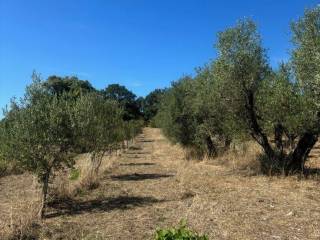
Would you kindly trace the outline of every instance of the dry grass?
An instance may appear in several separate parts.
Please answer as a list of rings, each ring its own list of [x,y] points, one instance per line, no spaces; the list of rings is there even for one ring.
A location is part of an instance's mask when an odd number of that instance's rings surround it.
[[[208,235],[210,239],[320,239],[320,204],[319,180],[314,177],[306,179],[299,176],[285,177],[270,177],[256,174],[257,165],[255,159],[256,154],[260,151],[258,147],[251,143],[247,146],[228,153],[215,159],[200,161],[185,161],[185,151],[177,145],[172,145],[163,137],[158,129],[146,128],[143,134],[138,137],[136,143],[131,149],[119,156],[114,156],[113,161],[104,161],[99,180],[99,187],[93,190],[82,192],[67,201],[52,204],[48,212],[48,218],[43,222],[39,239],[152,239],[156,228],[175,225],[182,219],[186,219],[192,229]],[[28,185],[18,184],[18,180],[11,176],[5,180],[0,178],[0,201],[4,198],[6,202],[17,201],[8,191],[15,192],[22,192]],[[81,183],[86,168],[85,163],[86,156],[79,156],[76,167],[80,169],[80,177],[75,181],[70,181],[71,189]],[[3,219],[10,219],[10,212],[4,211]],[[312,167],[317,167],[317,159],[313,159]],[[8,207],[0,204],[0,212]],[[27,198],[28,194],[22,197]]]
[[[221,154],[213,159],[204,158],[203,161],[206,164],[211,164],[219,166],[224,166],[227,170],[232,170],[236,173],[240,172],[245,173],[249,175],[260,174],[260,164],[257,160],[258,156],[261,154],[262,150],[260,146],[256,143],[252,141],[248,141],[240,144],[234,145],[233,148]]]
[[[23,175],[7,177],[3,178],[1,182],[4,186],[1,193],[0,200],[1,217],[0,220],[0,239],[31,239],[37,235],[37,230],[39,226],[38,216],[39,208],[39,194],[40,194],[37,182],[31,175],[25,174]]]
[[[39,230],[41,223],[38,216],[41,196],[40,187],[35,177],[29,174],[24,174],[20,175],[14,175],[3,177],[0,184],[4,186],[0,189],[1,193],[0,198],[0,208],[1,212],[0,223],[0,239],[8,239],[12,240],[19,239],[39,239],[41,232]],[[98,182],[99,175],[94,178],[96,179],[88,179],[88,174],[90,167],[90,154],[82,154],[77,156],[75,169],[79,169],[79,178],[70,181],[70,170],[64,169],[54,174],[53,182],[50,186],[48,200],[52,202],[61,201],[59,202],[67,201],[75,197],[77,193],[86,187],[88,183]],[[118,152],[120,151],[104,156],[101,169],[99,174],[105,171],[111,167],[113,163],[121,153]],[[41,227],[45,230],[45,225]],[[93,235],[91,239],[96,239]],[[76,234],[80,234],[78,230]]]
[[[79,154],[75,159],[76,164],[72,170],[69,169],[65,169],[55,174],[54,182],[51,187],[50,191],[51,199],[59,199],[63,200],[72,198],[76,195],[83,190],[90,190],[95,188],[99,186],[99,179],[101,174],[112,167],[112,165],[118,158],[122,153],[122,151],[115,151],[107,154],[103,157],[102,162],[98,175],[91,176],[90,171],[91,167],[90,154],[87,153],[83,154]],[[72,171],[76,172],[78,175],[74,178],[72,178]]]

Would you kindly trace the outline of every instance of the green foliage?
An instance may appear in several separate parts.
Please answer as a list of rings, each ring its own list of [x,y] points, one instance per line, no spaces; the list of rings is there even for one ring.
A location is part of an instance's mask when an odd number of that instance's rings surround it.
[[[318,6],[314,8],[306,10],[304,16],[297,21],[292,23],[293,43],[295,44],[295,48],[292,53],[292,60],[294,69],[299,83],[306,94],[313,98],[314,102],[318,105],[319,104],[320,82],[320,14],[320,7]]]
[[[75,138],[75,145],[88,152],[96,152],[105,151],[115,144],[119,142],[123,139],[121,132],[123,127],[122,116],[122,112],[116,101],[110,100],[106,100],[101,96],[95,93],[92,93],[81,96],[72,106],[71,113],[71,121],[73,126]]]
[[[80,173],[79,169],[73,168],[72,168],[70,172],[69,179],[73,181],[77,180],[78,178],[79,180],[80,174]]]
[[[254,22],[248,18],[244,20],[240,21],[233,27],[219,33],[217,46],[218,50],[218,57],[215,63],[215,69],[216,75],[220,82],[223,93],[227,97],[223,97],[223,101],[226,101],[225,107],[236,115],[239,120],[247,121],[247,117],[246,114],[247,110],[245,107],[244,100],[249,93],[255,93],[263,80],[270,74],[270,69],[267,63],[265,50],[261,45],[261,39]]]
[[[110,99],[115,101],[119,103],[119,106],[123,108],[124,112],[123,113],[123,119],[127,121],[134,119],[137,119],[141,117],[140,107],[140,103],[136,100],[136,95],[134,94],[125,87],[118,84],[110,84],[106,89],[102,91],[102,93],[105,97],[106,99]]]
[[[132,139],[140,133],[141,133],[142,129],[144,125],[144,121],[142,120],[130,120],[132,121],[128,121],[124,122],[124,140],[130,140]]]
[[[143,101],[142,106],[143,111],[145,120],[147,121],[151,121],[156,115],[160,107],[161,102],[163,97],[165,93],[165,90],[159,89],[155,89],[155,90],[148,94]]]
[[[2,153],[5,159],[9,160],[13,159],[26,169],[36,173],[40,179],[52,168],[59,168],[63,163],[68,165],[73,163],[68,153],[72,144],[73,135],[70,117],[68,112],[69,102],[63,98],[59,98],[50,95],[44,90],[43,86],[39,80],[35,80],[28,88],[24,98],[20,103],[14,102],[16,109],[6,113],[2,130],[3,132],[2,137],[5,139],[2,145]]]
[[[272,134],[276,124],[281,124],[284,129],[285,133],[288,137],[295,137],[302,134],[304,130],[310,128],[312,123],[310,114],[308,112],[306,99],[301,92],[298,83],[295,81],[291,67],[287,64],[281,64],[279,70],[270,75],[261,85],[257,94],[257,106],[260,116],[263,120],[261,123],[267,133]]]
[[[318,113],[320,109],[320,36],[320,7],[318,6],[314,8],[306,10],[304,16],[297,21],[292,23],[293,42],[295,46],[294,50],[292,52],[292,64],[299,88],[304,96],[304,114],[306,114],[308,121],[307,127],[313,131],[318,131],[319,119]]]
[[[69,110],[72,103],[67,95],[63,94],[60,98],[56,95],[52,95],[48,92],[39,78],[34,75],[33,83],[27,87],[25,97],[19,102],[13,100],[11,110],[5,112],[5,117],[1,125],[1,147],[1,156],[8,161],[14,161],[23,169],[30,171],[36,175],[43,188],[43,206],[41,212],[41,216],[43,216],[48,188],[49,180],[52,174],[53,170],[58,170],[64,166],[71,167],[74,162],[70,154],[74,140],[73,131]]]
[[[157,117],[161,127],[167,136],[174,141],[179,142],[184,145],[189,146],[192,142],[192,138],[194,134],[196,126],[194,117],[192,113],[192,104],[193,96],[195,93],[193,89],[193,82],[192,78],[187,76],[172,84],[172,88],[167,91],[163,100],[161,110]]]
[[[182,221],[179,226],[175,227],[176,228],[160,229],[156,231],[155,240],[208,240],[208,237],[204,235],[200,235],[194,232],[187,228],[186,223]]]
[[[96,91],[91,84],[87,81],[78,79],[78,78],[73,76],[71,77],[61,77],[53,75],[48,78],[43,84],[46,89],[53,95],[59,95],[63,94],[68,93],[70,97],[75,98],[79,97],[84,94],[91,92],[96,92]]]

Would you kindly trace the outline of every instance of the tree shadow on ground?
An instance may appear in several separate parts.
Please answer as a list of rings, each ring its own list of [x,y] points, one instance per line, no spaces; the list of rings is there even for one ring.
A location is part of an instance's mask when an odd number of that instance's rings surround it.
[[[140,140],[139,138],[138,142],[143,143],[155,142],[155,140],[150,140],[146,139]]]
[[[320,168],[314,168],[310,167],[312,168],[305,168],[303,171],[303,175],[305,178],[309,178],[316,177],[316,178],[320,177]]]
[[[130,145],[129,150],[142,150],[142,147],[135,146],[131,146]]]
[[[144,157],[141,157],[137,155],[135,156],[126,156],[126,158],[133,159],[140,159]]]
[[[152,166],[157,164],[154,163],[150,163],[144,162],[146,163],[121,163],[120,166]]]
[[[169,174],[142,174],[135,173],[131,174],[117,175],[111,176],[112,181],[113,180],[118,181],[141,181],[150,179],[154,179],[165,178],[172,177],[175,175]]]
[[[45,217],[50,218],[67,215],[76,215],[85,213],[100,212],[106,212],[118,209],[124,210],[131,209],[137,207],[146,206],[151,205],[157,203],[165,202],[165,200],[160,200],[153,197],[128,196],[127,196],[117,196],[119,197],[114,197],[98,199],[83,201],[70,199],[58,200],[48,203],[48,207],[50,208],[51,212],[47,213]]]
[[[135,152],[126,152],[126,154],[133,155],[140,155],[147,154],[151,154],[151,152],[139,152],[133,151]]]

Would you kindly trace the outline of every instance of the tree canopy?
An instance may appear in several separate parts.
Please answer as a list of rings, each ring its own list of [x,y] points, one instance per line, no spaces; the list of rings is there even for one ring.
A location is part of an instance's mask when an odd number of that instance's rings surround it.
[[[142,114],[140,111],[140,105],[135,94],[130,91],[124,86],[117,84],[109,84],[102,92],[102,93],[107,99],[111,99],[117,101],[122,108],[123,108],[124,112],[123,116],[124,120],[129,120],[141,118]]]

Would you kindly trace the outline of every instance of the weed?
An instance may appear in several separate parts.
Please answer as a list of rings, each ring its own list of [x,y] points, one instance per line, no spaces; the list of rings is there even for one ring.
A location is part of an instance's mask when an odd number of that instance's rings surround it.
[[[182,220],[178,226],[173,228],[164,229],[160,229],[156,231],[155,240],[208,240],[208,237],[204,235],[200,235],[190,230],[186,225],[186,221]]]
[[[74,168],[72,169],[71,169],[69,177],[70,180],[74,181],[79,179],[80,175],[80,170],[75,168]]]

